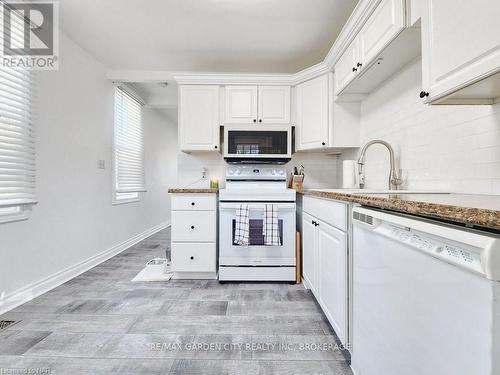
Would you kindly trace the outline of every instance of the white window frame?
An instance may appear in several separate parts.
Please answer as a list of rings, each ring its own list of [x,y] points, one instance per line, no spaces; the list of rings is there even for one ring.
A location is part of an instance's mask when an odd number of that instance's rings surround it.
[[[116,125],[115,118],[116,115],[114,110],[113,127],[112,157],[112,205],[118,205],[139,202],[141,198],[141,194],[139,192],[121,193],[116,191],[116,181],[117,177],[116,172],[116,162],[115,143],[115,139],[114,134]],[[125,91],[142,105],[146,104],[134,90],[130,87],[124,84],[115,84],[114,95],[117,89],[120,88]],[[115,109],[115,102],[114,107]]]
[[[138,193],[122,193],[116,192],[115,188],[113,187],[112,205],[117,205],[136,202],[140,201],[140,194]]]
[[[27,220],[33,205],[37,203],[36,200],[35,193],[33,193],[26,203],[14,203],[10,205],[0,206],[0,224],[5,223]],[[35,80],[34,73],[28,70],[26,71],[19,70],[22,74],[26,76],[26,80],[22,80],[28,90],[27,94],[28,98],[28,104],[26,114],[28,119],[26,124],[27,128],[34,132],[33,116],[34,118],[33,102],[35,86]],[[31,151],[33,166],[32,174],[36,174],[36,157],[34,148]],[[10,88],[5,89],[8,93],[9,89],[13,92],[18,91],[18,87],[10,86]],[[35,143],[35,136],[32,132],[31,140],[34,147]],[[36,187],[36,180],[34,180],[31,188],[35,191]],[[30,149],[22,149],[28,154],[30,153]],[[4,7],[4,2],[0,0],[0,6]],[[26,20],[21,20],[21,22],[26,22]],[[6,87],[10,85],[7,82]],[[6,100],[10,100],[7,96]],[[12,14],[16,14],[13,11]],[[17,94],[11,94],[15,96]]]
[[[15,206],[0,207],[0,224],[3,223],[13,222],[25,220],[29,219],[29,212],[31,211],[31,207],[27,205],[19,205]]]

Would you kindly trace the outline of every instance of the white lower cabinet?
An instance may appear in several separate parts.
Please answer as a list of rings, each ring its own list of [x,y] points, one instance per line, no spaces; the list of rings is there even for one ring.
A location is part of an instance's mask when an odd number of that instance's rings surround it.
[[[306,287],[310,289],[316,298],[329,321],[342,343],[347,346],[348,342],[348,254],[347,235],[345,231],[347,219],[347,205],[342,203],[308,197],[304,197],[302,219],[303,255],[303,279]],[[327,221],[337,223],[341,228],[331,226]],[[308,211],[315,215],[310,215]]]
[[[303,212],[302,237],[304,246],[302,255],[303,259],[303,278],[309,289],[315,294],[317,289],[317,276],[316,272],[318,267],[316,263],[317,263],[319,257],[317,253],[318,249],[316,242],[317,242],[317,236],[314,218]]]
[[[343,232],[325,223],[318,221],[318,230],[317,234],[318,238],[317,245],[319,257],[318,261],[319,275],[319,302],[324,312],[341,341],[346,344],[347,334],[347,260],[346,233]]]
[[[176,272],[214,272],[216,265],[216,243],[172,243],[172,258],[171,260]]]
[[[172,194],[172,226],[171,265],[174,272],[174,278],[185,279],[212,279],[217,277],[217,205],[216,194],[196,193]]]
[[[214,199],[213,194],[176,194],[174,199],[172,199],[171,206],[172,211],[217,211],[217,201]]]
[[[172,242],[215,242],[216,238],[216,211],[172,211]]]

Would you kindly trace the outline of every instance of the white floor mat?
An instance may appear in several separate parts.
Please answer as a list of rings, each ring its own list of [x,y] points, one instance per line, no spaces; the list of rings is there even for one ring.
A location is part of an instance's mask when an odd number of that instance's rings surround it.
[[[167,281],[171,279],[174,273],[170,272],[164,273],[160,271],[159,271],[157,267],[150,267],[146,266],[143,270],[138,273],[131,281],[133,282],[162,281]]]

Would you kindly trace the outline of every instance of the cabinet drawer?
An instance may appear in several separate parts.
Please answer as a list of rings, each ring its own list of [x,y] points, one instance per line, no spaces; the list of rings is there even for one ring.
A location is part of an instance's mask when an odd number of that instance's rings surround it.
[[[172,210],[183,211],[216,211],[216,194],[174,194],[172,197],[172,205],[171,203]]]
[[[172,211],[172,242],[216,242],[216,211]]]
[[[176,272],[216,272],[216,247],[215,243],[172,243],[171,254],[172,269]]]
[[[315,198],[308,196],[304,196],[303,201],[303,211],[308,213],[313,216],[345,232],[347,228],[347,204],[336,201],[325,199]]]

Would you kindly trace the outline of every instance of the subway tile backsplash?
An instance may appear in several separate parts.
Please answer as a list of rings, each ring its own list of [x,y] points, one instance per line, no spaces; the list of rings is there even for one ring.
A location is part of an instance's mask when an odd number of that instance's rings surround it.
[[[304,188],[328,188],[337,187],[338,181],[338,155],[332,155],[322,152],[302,152],[294,154],[291,161],[287,165],[288,176],[290,175],[294,166],[300,167],[303,164],[305,171]]]
[[[219,180],[221,189],[225,187],[224,177],[227,165],[221,153],[207,152],[197,152],[189,153],[179,152],[178,156],[177,175],[177,186],[182,187],[190,186],[195,187],[208,187],[210,179],[214,178]],[[286,164],[288,178],[292,172],[294,166],[304,166],[306,176],[304,183],[304,188],[327,188],[338,187],[341,170],[339,170],[339,155],[334,155],[323,152],[315,151],[317,152],[301,152],[293,154],[290,162]],[[202,167],[207,169],[207,180],[200,180]]]
[[[405,189],[441,190],[466,193],[500,194],[500,104],[472,106],[424,105],[418,96],[421,89],[421,63],[419,59],[409,65],[365,100],[361,106],[361,135],[362,143],[374,139],[384,139],[393,145],[405,180]],[[388,155],[382,146],[375,146],[367,152],[366,167],[366,188],[385,188],[387,184],[388,162]]]
[[[221,182],[221,187],[224,187],[224,179],[226,164],[221,154],[208,152],[206,153],[195,153],[189,154],[180,152],[178,156],[178,187],[185,187],[189,185],[193,187],[208,187],[210,178],[218,178]],[[306,153],[298,153],[294,154],[291,161],[286,165],[289,176],[293,167],[303,165],[305,169],[306,177],[304,181],[304,187],[309,188],[329,188],[337,186],[338,174],[338,156],[317,152],[310,152]],[[202,168],[207,168],[207,180],[200,180]]]

